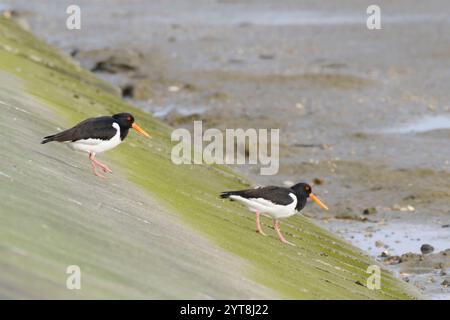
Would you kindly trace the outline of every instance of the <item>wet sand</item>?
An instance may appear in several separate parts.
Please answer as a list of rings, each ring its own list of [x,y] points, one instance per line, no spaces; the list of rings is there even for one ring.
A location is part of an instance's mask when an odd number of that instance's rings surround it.
[[[282,184],[302,180],[318,182],[314,189],[332,209],[327,215],[313,206],[306,207],[305,214],[376,257],[385,249],[398,256],[409,251],[419,253],[422,243],[430,243],[438,251],[450,248],[450,229],[442,226],[450,224],[450,90],[450,31],[450,4],[446,1],[378,1],[382,11],[382,30],[370,31],[365,26],[367,4],[356,1],[325,2],[305,1],[198,1],[195,6],[186,1],[172,1],[168,3],[140,1],[79,1],[82,11],[82,31],[65,30],[65,6],[55,1],[42,1],[31,4],[27,1],[17,0],[13,3],[36,33],[78,59],[83,66],[96,70],[99,76],[119,86],[138,105],[174,126],[191,127],[193,119],[204,120],[204,127],[231,128],[280,128],[280,173],[275,176],[260,176],[258,168],[249,166],[235,168],[257,184]],[[446,276],[437,271],[435,285],[429,289],[427,278],[417,280],[417,285],[433,298],[450,298],[449,290],[440,285]],[[375,207],[376,213],[364,215],[363,210]],[[376,247],[374,241],[382,241],[388,248]]]

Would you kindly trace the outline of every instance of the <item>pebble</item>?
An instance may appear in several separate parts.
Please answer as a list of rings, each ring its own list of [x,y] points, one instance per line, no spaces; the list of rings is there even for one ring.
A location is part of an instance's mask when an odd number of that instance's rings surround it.
[[[411,212],[415,211],[415,208],[411,205],[403,206],[403,207],[398,204],[395,204],[392,208],[392,210],[404,212]]]
[[[384,246],[384,243],[381,241],[377,240],[376,242],[375,240],[375,245],[378,249],[379,248]]]
[[[389,257],[390,255],[389,256],[389,251],[386,250],[381,253],[381,257]]]
[[[389,265],[399,264],[401,261],[400,257],[398,256],[390,256],[385,259],[387,260],[384,260],[384,264],[385,263]]]
[[[450,279],[446,279],[440,284],[446,288],[450,286]]]
[[[168,89],[169,92],[178,92],[180,89],[180,87],[176,86],[170,86]]]
[[[325,182],[321,179],[319,178],[314,178],[313,181],[314,184],[317,185],[321,185]]]
[[[263,60],[271,60],[275,58],[275,55],[271,54],[260,54],[258,57]]]
[[[428,254],[433,252],[434,251],[434,247],[428,244],[423,244],[420,249],[423,255],[424,254]]]
[[[298,102],[299,103],[296,103],[295,107],[298,109],[302,110],[305,109],[304,105],[302,103]]]
[[[374,207],[370,207],[372,208],[367,208],[363,210],[363,214],[366,215],[375,214],[377,213],[377,209]]]

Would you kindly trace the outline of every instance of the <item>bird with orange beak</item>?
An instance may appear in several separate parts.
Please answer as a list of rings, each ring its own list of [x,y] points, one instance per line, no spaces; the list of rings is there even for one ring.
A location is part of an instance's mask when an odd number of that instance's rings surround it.
[[[260,219],[261,214],[269,217],[273,219],[273,226],[280,240],[284,243],[293,245],[291,242],[287,241],[281,232],[279,226],[279,219],[285,219],[299,212],[305,207],[308,198],[314,201],[323,209],[328,210],[328,207],[315,196],[312,192],[311,186],[306,183],[299,183],[289,188],[273,186],[269,186],[243,190],[222,192],[220,198],[228,198],[242,203],[247,206],[249,210],[256,213],[256,231],[262,235],[266,235],[261,228]]]
[[[126,137],[130,128],[132,128],[144,136],[149,137],[149,134],[139,127],[134,121],[134,117],[129,113],[120,113],[112,116],[104,116],[86,119],[69,129],[56,134],[44,137],[43,144],[54,141],[67,143],[70,148],[77,151],[87,152],[92,165],[94,176],[105,177],[97,172],[96,167],[98,166],[106,173],[112,173],[112,171],[104,164],[99,161],[95,158],[96,154],[112,149],[121,143]]]

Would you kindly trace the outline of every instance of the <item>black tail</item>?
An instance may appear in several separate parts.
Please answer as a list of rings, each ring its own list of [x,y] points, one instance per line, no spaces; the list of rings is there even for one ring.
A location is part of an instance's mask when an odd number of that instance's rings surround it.
[[[230,191],[226,192],[222,192],[220,195],[220,198],[224,198],[224,199],[228,198],[232,195],[234,195],[239,191]]]
[[[54,139],[56,135],[52,135],[44,137],[44,140],[40,143],[43,144],[50,142],[55,140]]]

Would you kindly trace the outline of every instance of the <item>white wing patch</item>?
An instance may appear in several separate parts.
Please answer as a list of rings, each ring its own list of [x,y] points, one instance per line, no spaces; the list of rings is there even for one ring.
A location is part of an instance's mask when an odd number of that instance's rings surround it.
[[[257,211],[263,214],[266,214],[273,218],[277,219],[282,218],[286,218],[295,214],[296,213],[297,197],[293,193],[289,193],[289,196],[294,200],[288,205],[279,205],[272,202],[266,199],[262,198],[252,198],[248,199],[240,196],[235,195],[231,195],[230,198],[234,200],[238,201],[246,205],[250,211]]]
[[[90,139],[82,139],[75,141],[77,142],[71,142],[74,143],[86,145],[91,145],[93,146],[98,145],[105,141],[106,140],[96,139],[88,138]]]
[[[116,130],[116,134],[109,140],[94,139],[90,138],[88,139],[80,140],[73,142],[69,142],[69,147],[75,150],[80,151],[92,153],[100,153],[111,149],[119,145],[122,141],[120,138],[120,127],[115,121],[112,125]]]

